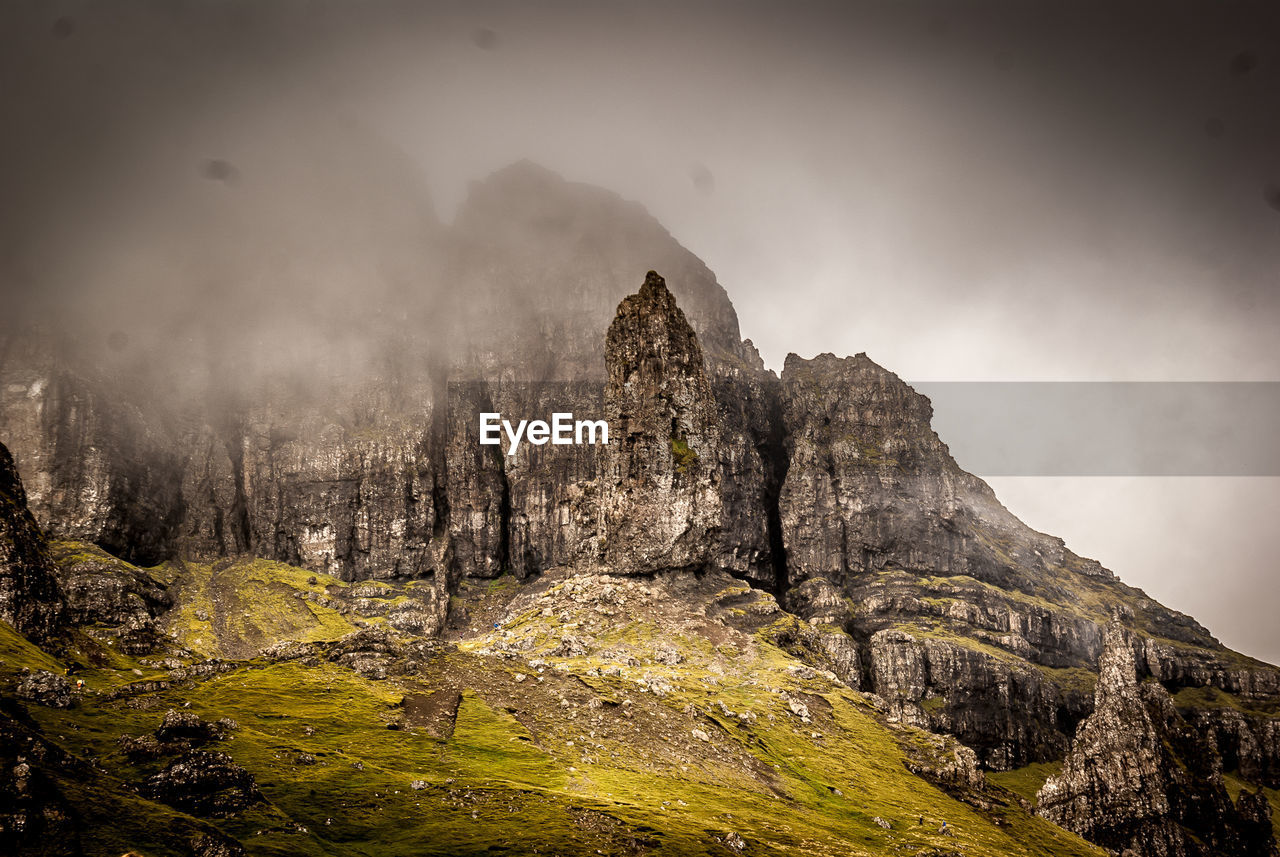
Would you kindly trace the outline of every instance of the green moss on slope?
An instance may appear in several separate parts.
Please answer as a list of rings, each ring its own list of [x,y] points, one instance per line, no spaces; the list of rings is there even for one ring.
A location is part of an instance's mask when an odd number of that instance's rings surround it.
[[[1032,804],[1036,803],[1037,793],[1049,777],[1058,775],[1062,768],[1062,762],[1052,762],[1050,763],[1035,763],[1016,769],[1000,772],[989,772],[986,777],[992,782],[1018,795]]]
[[[544,581],[483,586],[484,595],[512,598],[511,619],[429,657],[401,677],[375,682],[333,662],[248,660],[201,681],[113,697],[104,692],[136,676],[113,665],[86,666],[87,695],[71,710],[32,709],[45,734],[69,752],[97,762],[119,789],[109,801],[91,784],[73,798],[115,807],[124,819],[140,818],[150,804],[130,794],[164,761],[133,763],[122,754],[117,738],[154,731],[166,709],[183,707],[207,719],[231,717],[240,727],[217,746],[254,774],[267,802],[215,824],[257,855],[602,854],[728,855],[741,837],[749,854],[765,855],[963,854],[1096,856],[1101,852],[1026,812],[1014,796],[994,788],[975,807],[911,772],[923,757],[947,752],[942,738],[890,726],[868,700],[803,664],[770,642],[768,629],[743,633],[705,617],[654,583],[617,584],[627,606],[595,598],[596,590]],[[234,581],[260,597],[248,618],[277,632],[324,633],[320,622],[296,624],[290,598],[341,584],[272,562],[183,567],[181,584],[195,605],[228,606],[219,589]],[[93,809],[96,853],[181,853],[167,827],[195,822],[164,808],[144,820],[111,825]],[[565,656],[565,633],[589,637],[588,652]],[[35,663],[42,655],[0,635],[17,657]],[[518,655],[497,652],[498,644],[529,647]],[[243,632],[227,617],[207,622]],[[944,819],[955,835],[937,834]]]
[[[186,562],[173,563],[175,607],[164,619],[166,627],[182,645],[206,657],[244,658],[280,640],[323,641],[339,639],[357,629],[355,622],[333,606],[325,604],[327,587],[344,588],[348,585],[334,577],[255,557],[211,564]]]

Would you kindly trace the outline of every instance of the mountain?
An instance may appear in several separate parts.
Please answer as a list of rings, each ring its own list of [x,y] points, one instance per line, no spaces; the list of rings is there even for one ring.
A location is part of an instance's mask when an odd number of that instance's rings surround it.
[[[154,853],[550,853],[1099,853],[1076,836],[1134,855],[1272,853],[1280,773],[1280,670],[1224,648],[1207,630],[1014,518],[983,481],[961,470],[930,426],[930,402],[868,357],[788,357],[781,377],[765,369],[716,277],[639,206],[522,161],[474,185],[453,226],[431,225],[422,280],[352,311],[352,331],[298,337],[296,359],[254,364],[251,352],[172,354],[169,341],[129,343],[126,361],[93,337],[45,326],[6,330],[0,349],[0,435],[17,465],[7,470],[0,589],[7,685],[4,709],[13,797],[0,811],[0,833],[20,853],[89,853],[106,848]],[[550,420],[555,411],[609,423],[609,444],[481,445],[478,415]],[[167,367],[140,385],[137,365]],[[38,830],[74,831],[46,846]],[[135,828],[107,824],[108,812],[134,819]]]

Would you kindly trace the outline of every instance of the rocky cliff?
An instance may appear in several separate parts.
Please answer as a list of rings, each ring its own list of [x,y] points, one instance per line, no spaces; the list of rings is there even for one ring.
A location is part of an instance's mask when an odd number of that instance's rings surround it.
[[[25,490],[8,449],[0,442],[0,618],[23,635],[40,642],[53,642],[60,633],[65,611],[65,601],[57,584],[55,568],[44,537],[28,508]]]
[[[5,437],[24,476],[31,508],[37,519],[59,536],[94,542],[128,560],[151,565],[171,555],[182,516],[183,454],[172,434],[168,410],[144,408],[123,394],[110,377],[97,373],[76,359],[67,357],[44,331],[13,331],[0,328],[0,412]]]
[[[781,376],[789,462],[779,504],[788,570],[787,607],[812,622],[840,626],[860,644],[868,688],[885,697],[905,721],[963,736],[991,768],[1004,769],[1062,757],[1077,722],[1091,710],[1093,670],[1102,646],[1102,629],[1115,605],[1123,605],[1133,626],[1155,641],[1160,677],[1172,686],[1216,687],[1231,693],[1257,686],[1268,705],[1274,705],[1275,669],[1230,654],[1190,617],[1171,611],[1117,580],[1108,570],[1069,551],[1061,540],[1030,530],[1005,509],[985,483],[960,469],[931,427],[929,401],[863,355],[841,360],[826,354],[807,361],[791,355]]]
[[[605,190],[569,182],[534,164],[521,161],[474,185],[454,224],[448,271],[447,374],[458,394],[489,403],[494,411],[547,419],[554,410],[599,416],[604,412],[603,394],[610,377],[605,336],[623,299],[635,290],[643,270],[658,269],[695,336],[718,415],[715,466],[725,518],[715,543],[717,565],[770,586],[776,582],[780,543],[767,515],[779,488],[780,427],[776,418],[777,383],[749,341],[741,341],[736,311],[712,272],[641,207]],[[573,446],[543,446],[513,461],[476,454],[475,425],[455,420],[445,438],[451,461],[460,462],[448,495],[460,499],[468,516],[452,516],[461,573],[486,575],[508,567],[522,577],[576,559],[600,536],[594,480],[607,464],[594,450]],[[469,522],[485,520],[488,531],[507,531],[506,543],[485,540]],[[496,527],[506,502],[509,506],[506,527]],[[474,415],[469,403],[456,412]]]
[[[1278,854],[1269,805],[1260,790],[1243,790],[1233,804],[1224,781],[1222,761],[1208,737],[1180,716],[1169,693],[1157,682],[1141,682],[1133,634],[1116,621],[1106,629],[1093,713],[1080,725],[1061,773],[1049,779],[1039,793],[1040,814],[1118,853],[1183,857],[1218,854],[1257,857]]]
[[[602,558],[605,565],[619,573],[650,573],[665,569],[706,568],[712,560],[723,514],[719,493],[720,459],[718,415],[698,340],[661,276],[650,270],[638,293],[623,300],[607,333],[606,356],[609,378],[605,396],[606,412],[612,433],[603,486],[604,522]]]
[[[314,330],[290,330],[295,341],[275,345],[256,364],[249,346],[264,319],[249,315],[233,346],[215,343],[180,354],[165,353],[172,343],[131,343],[118,353],[90,335],[93,347],[63,341],[69,332],[48,328],[0,331],[0,405],[4,434],[29,482],[33,511],[55,536],[94,542],[128,561],[151,565],[171,556],[211,557],[250,553],[357,579],[538,572],[576,557],[597,526],[560,525],[604,463],[592,450],[547,446],[511,462],[476,449],[475,405],[510,414],[548,417],[551,408],[599,418],[607,375],[604,331],[646,264],[661,263],[697,337],[720,417],[715,461],[728,522],[717,545],[719,565],[773,586],[780,542],[767,514],[778,489],[777,381],[739,334],[736,313],[714,275],[637,205],[523,162],[476,184],[450,232],[422,237],[436,250],[444,286],[423,282],[419,296],[401,291],[392,313],[373,303],[350,312],[348,332],[319,307]]]

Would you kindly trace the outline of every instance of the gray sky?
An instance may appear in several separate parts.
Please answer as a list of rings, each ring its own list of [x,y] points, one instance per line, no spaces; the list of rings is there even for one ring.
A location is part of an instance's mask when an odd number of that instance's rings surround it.
[[[260,223],[243,224],[244,236],[281,222],[297,223],[288,245],[344,288],[333,267],[364,253],[412,271],[410,224],[451,217],[469,182],[523,156],[639,201],[716,272],[769,366],[779,369],[786,353],[864,352],[908,380],[1280,380],[1280,8],[1276,4],[917,2],[862,4],[375,3],[15,3],[0,11],[0,102],[7,131],[0,145],[0,256],[7,293],[37,289],[57,301],[85,277],[126,282],[188,277],[193,269],[137,250],[173,201],[208,193],[211,160],[246,194],[269,174]],[[992,479],[998,494],[1033,526],[1056,534],[1169,605],[1193,614],[1230,645],[1280,662],[1280,599],[1267,531],[1280,508],[1280,479],[1121,479]],[[198,228],[214,204],[204,201],[172,229]]]

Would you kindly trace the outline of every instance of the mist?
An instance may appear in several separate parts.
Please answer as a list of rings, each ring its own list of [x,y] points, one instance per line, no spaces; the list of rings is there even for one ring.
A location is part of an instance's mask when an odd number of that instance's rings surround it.
[[[439,244],[476,181],[522,157],[637,201],[715,272],[768,365],[779,370],[786,353],[864,352],[909,381],[1280,381],[1280,10],[1272,3],[1093,3],[1034,8],[1014,2],[862,4],[677,4],[9,3],[0,13],[0,116],[0,298],[9,330],[34,325],[137,394],[217,398],[259,376],[322,390],[378,372],[412,334],[439,343],[445,310],[463,300]],[[1255,510],[1277,507],[1276,479],[1205,482],[1171,479],[1129,495],[1103,480],[1088,497],[1041,479],[997,484],[1011,508],[1251,653],[1280,661],[1280,632],[1229,635],[1242,594],[1275,613],[1275,572]],[[1208,586],[1203,554],[1152,546],[1187,538],[1217,545],[1214,573],[1230,584]],[[1200,513],[1190,531],[1175,522],[1193,500]]]

